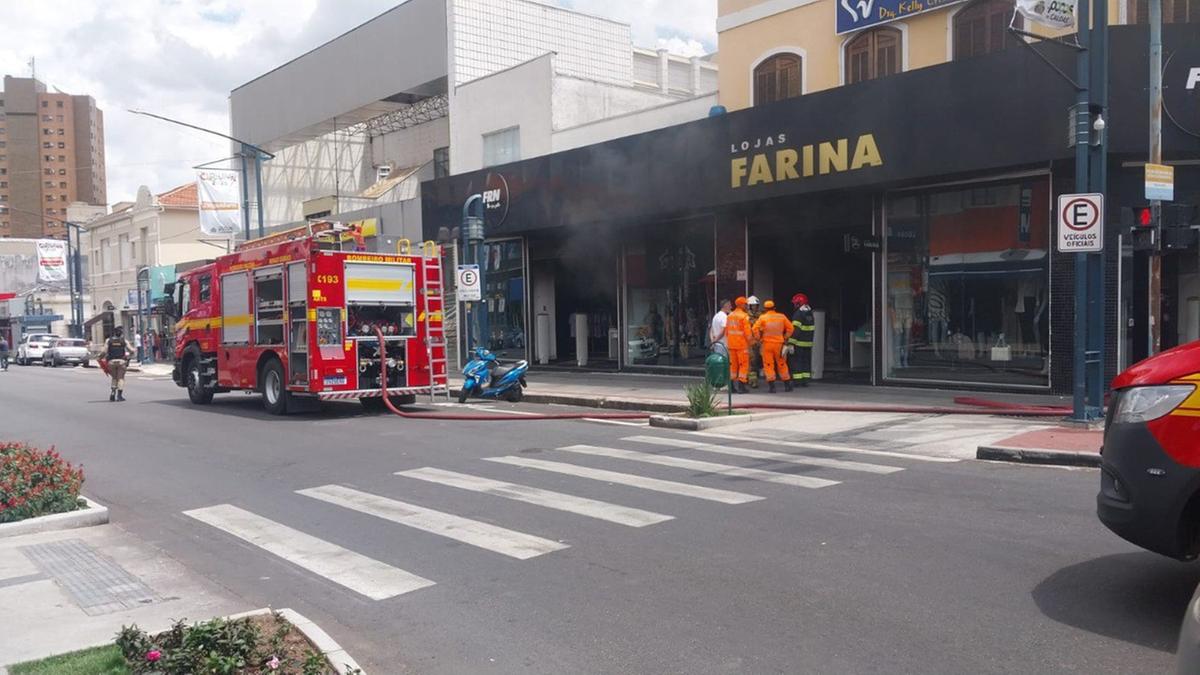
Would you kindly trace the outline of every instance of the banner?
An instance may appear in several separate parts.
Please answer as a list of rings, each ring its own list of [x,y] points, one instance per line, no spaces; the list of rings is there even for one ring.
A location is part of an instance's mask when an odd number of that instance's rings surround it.
[[[1076,0],[1015,0],[1016,10],[1024,17],[1030,21],[1049,27],[1057,29],[1068,29],[1075,26]]]
[[[205,170],[197,172],[197,190],[199,206],[200,226],[202,233],[208,235],[232,237],[243,231],[243,222],[240,203],[240,183],[238,173],[230,170]]]
[[[872,26],[903,20],[914,15],[943,8],[965,0],[839,0],[835,3],[836,11],[836,33],[840,35]]]
[[[38,282],[62,282],[68,280],[67,259],[67,249],[65,240],[40,239],[36,241],[36,247],[38,259]]]

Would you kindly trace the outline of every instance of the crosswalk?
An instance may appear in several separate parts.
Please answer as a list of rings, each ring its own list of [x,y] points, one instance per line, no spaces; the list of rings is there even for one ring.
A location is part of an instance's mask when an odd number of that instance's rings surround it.
[[[538,457],[506,455],[479,458],[483,461],[453,470],[430,466],[394,471],[397,491],[420,496],[416,480],[439,495],[444,488],[450,498],[464,490],[491,505],[484,521],[344,485],[330,484],[296,490],[297,495],[402,528],[386,532],[390,541],[404,541],[397,554],[401,557],[421,541],[404,537],[404,528],[460,543],[489,554],[522,562],[560,552],[579,542],[574,531],[526,532],[503,526],[506,504],[521,504],[599,523],[596,527],[617,526],[636,529],[664,527],[689,511],[679,509],[688,503],[707,502],[714,508],[752,504],[770,498],[786,498],[794,490],[830,489],[852,479],[875,480],[905,471],[909,466],[899,460],[924,460],[918,456],[878,453],[868,462],[859,460],[863,453],[853,448],[722,437],[702,434],[653,435],[630,429],[630,434],[609,445],[573,444],[546,450]],[[433,586],[435,581],[349,549],[229,503],[184,511],[184,515],[310,573],[373,600],[383,600]],[[663,505],[647,509],[619,503],[636,493],[656,495]],[[587,491],[608,490],[603,499],[571,493],[576,489]],[[501,473],[521,472],[520,482],[508,481]],[[536,483],[554,479],[556,490],[539,487]],[[562,529],[562,519],[555,519],[548,529]]]

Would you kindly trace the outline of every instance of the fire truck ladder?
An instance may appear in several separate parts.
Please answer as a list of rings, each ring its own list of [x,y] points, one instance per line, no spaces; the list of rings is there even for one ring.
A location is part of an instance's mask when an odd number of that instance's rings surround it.
[[[427,357],[431,373],[430,402],[435,401],[439,384],[449,402],[450,396],[448,362],[446,354],[446,339],[444,327],[444,292],[441,248],[436,242],[426,241],[421,244],[422,270],[422,287],[425,298],[423,319],[425,328]],[[398,246],[404,254],[410,243],[402,239]],[[439,365],[442,372],[438,376]]]

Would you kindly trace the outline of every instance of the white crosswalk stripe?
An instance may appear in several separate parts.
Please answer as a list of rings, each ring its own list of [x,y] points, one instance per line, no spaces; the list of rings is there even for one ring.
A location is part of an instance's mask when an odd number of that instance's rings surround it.
[[[639,427],[648,427],[649,423],[648,420],[639,421],[621,420],[617,419],[595,418],[590,417],[586,418],[583,418],[583,421],[613,425]]]
[[[750,494],[646,477],[638,475],[580,466],[566,463],[512,456],[484,458],[488,461],[585,478],[670,494],[729,504],[739,504],[762,500],[760,496]]]
[[[698,431],[694,435],[731,440],[751,442],[762,444],[811,450],[822,450],[843,453],[872,455],[933,463],[951,463],[960,462],[957,458],[915,454],[899,452],[864,449],[817,442],[790,441],[750,436],[742,436],[710,431]]]
[[[184,514],[259,547],[293,564],[375,600],[385,599],[434,585],[434,582],[312,536],[229,504],[185,511]]]
[[[567,548],[565,544],[501,527],[337,485],[324,486],[296,491],[300,494],[471,545],[522,560]]]
[[[633,527],[642,527],[671,520],[673,516],[542,489],[429,467],[419,469],[397,472],[398,475],[501,497]]]
[[[838,484],[839,481],[734,466],[657,454],[632,451],[615,448],[586,445],[575,445],[560,448],[556,450],[574,453],[630,460],[676,468],[681,468],[710,473],[809,488],[820,488]]]
[[[815,466],[844,470],[880,474],[888,474],[903,471],[902,467],[891,466],[819,457],[812,457],[779,452],[759,450],[706,443],[683,439],[652,436],[630,436],[622,440],[639,443],[694,450],[705,452]]]

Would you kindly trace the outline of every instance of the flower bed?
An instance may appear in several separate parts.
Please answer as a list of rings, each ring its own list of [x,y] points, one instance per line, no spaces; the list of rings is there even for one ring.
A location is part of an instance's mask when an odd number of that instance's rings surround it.
[[[331,668],[326,659],[301,632],[278,613],[267,613],[233,620],[217,619],[188,626],[179,621],[168,631],[152,636],[134,626],[123,627],[115,641],[132,673],[160,673],[164,675],[190,675],[194,673],[207,673],[235,675],[284,674],[307,675],[341,675],[341,671]],[[345,675],[360,671],[347,670]]]
[[[9,523],[49,514],[68,512],[84,507],[87,503],[79,497],[84,478],[82,470],[63,460],[53,448],[43,451],[23,443],[9,442],[0,442],[0,523]]]

